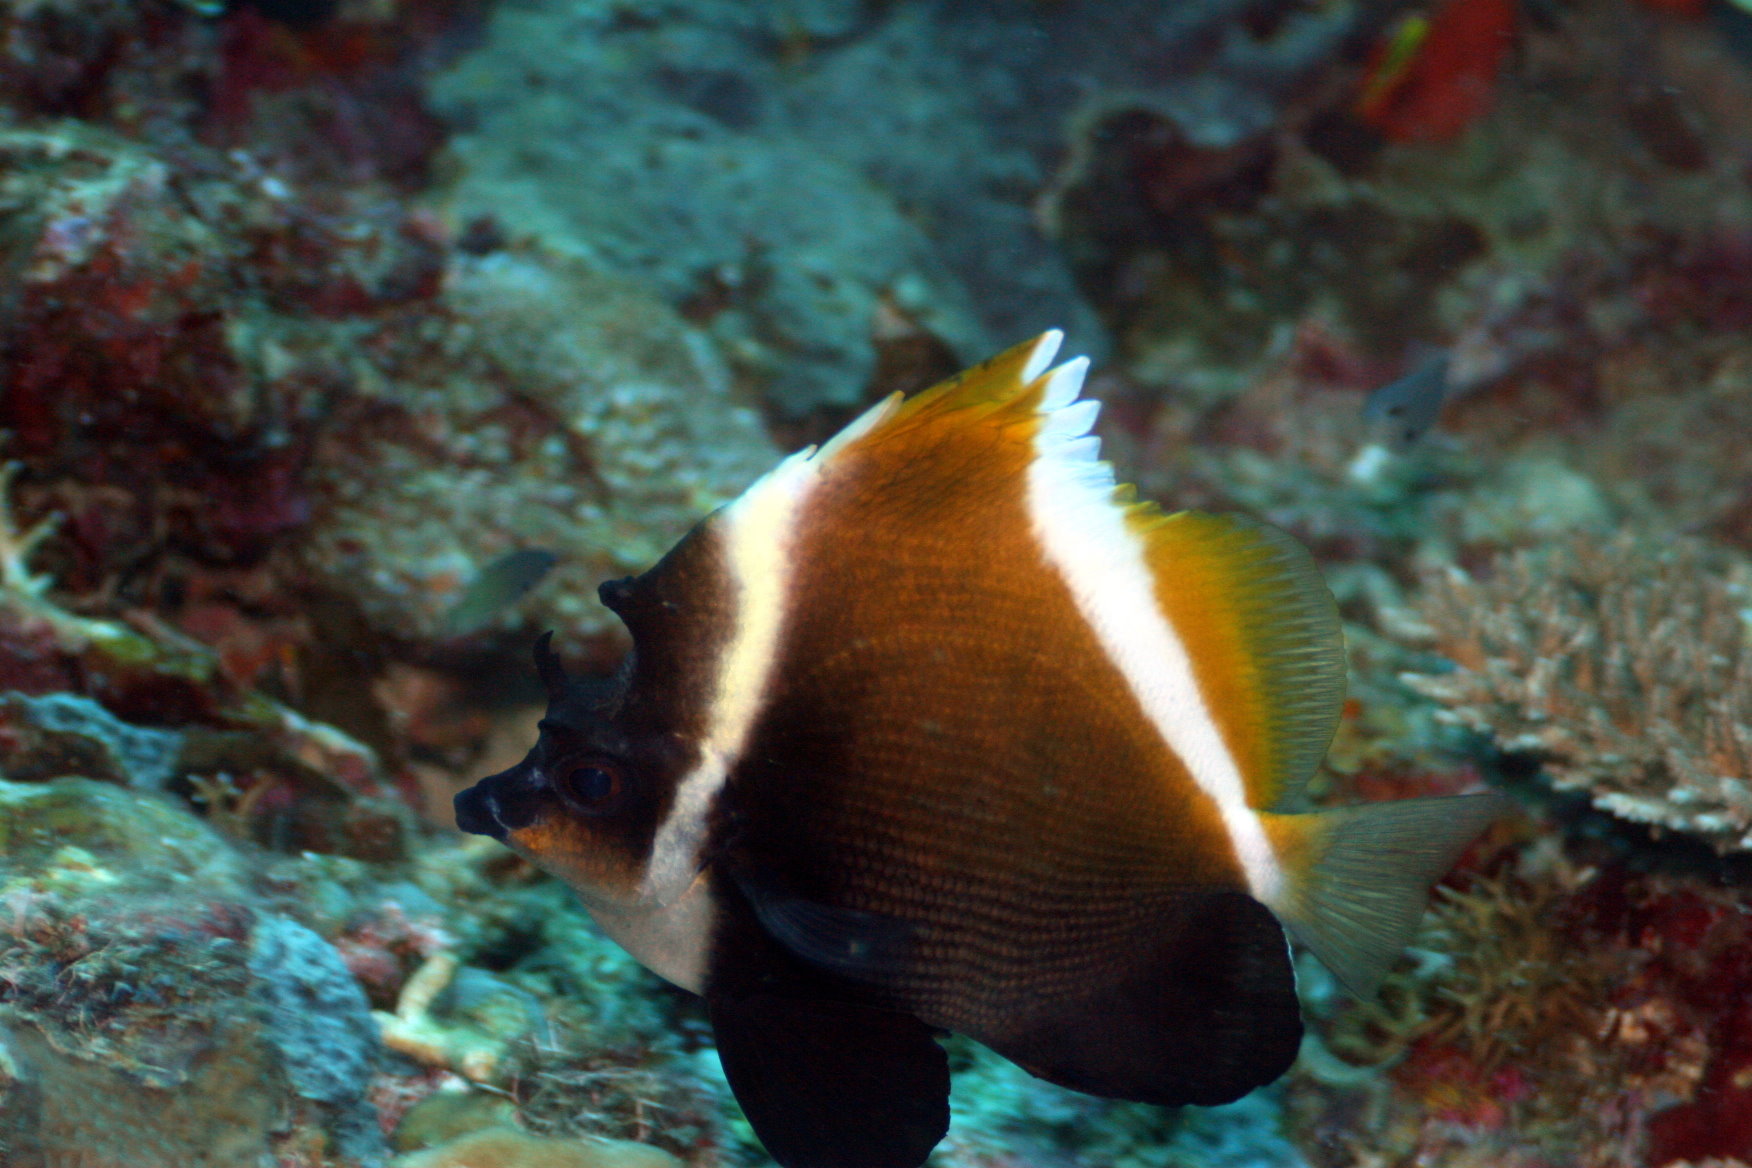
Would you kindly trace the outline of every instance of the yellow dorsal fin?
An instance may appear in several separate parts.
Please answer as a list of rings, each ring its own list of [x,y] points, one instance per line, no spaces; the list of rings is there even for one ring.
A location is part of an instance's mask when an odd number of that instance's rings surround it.
[[[1127,519],[1143,539],[1159,605],[1185,644],[1204,700],[1242,774],[1249,805],[1257,810],[1277,809],[1298,794],[1324,754],[1335,730],[1344,695],[1346,664],[1337,607],[1309,553],[1287,533],[1243,516],[1185,512],[1165,515],[1149,503],[1131,503],[1130,489],[1121,487],[1115,499],[1128,505]]]
[[[936,422],[952,412],[971,411],[967,421],[980,420],[1001,429],[1008,421],[1023,422],[1034,420],[1041,403],[1040,381],[1063,340],[1062,333],[1053,329],[908,398],[897,392],[867,410],[827,443],[814,458],[825,463],[853,443],[884,441],[915,427]],[[1080,386],[1081,362],[1077,364],[1077,382]],[[990,416],[1013,412],[1014,418]]]

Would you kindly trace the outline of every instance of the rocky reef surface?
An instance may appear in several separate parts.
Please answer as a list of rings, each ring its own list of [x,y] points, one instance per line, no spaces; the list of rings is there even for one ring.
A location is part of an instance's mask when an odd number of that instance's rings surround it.
[[[1022,19],[1004,3],[744,5],[731,0],[691,0],[639,7],[568,0],[520,0],[497,7],[482,45],[439,76],[433,90],[438,109],[461,127],[448,146],[444,204],[453,215],[490,217],[510,231],[569,246],[650,281],[668,300],[700,317],[784,412],[851,404],[876,378],[879,309],[950,346],[962,360],[1053,326],[1067,329],[1071,346],[1103,356],[1107,338],[1063,253],[1038,229],[1034,207],[1063,151],[1066,127],[1130,97],[1203,146],[1219,149],[1274,125],[1284,97],[1319,66],[1357,21],[1347,7],[1281,13],[1282,26],[1263,36],[1240,20],[1255,6],[1241,0],[1180,5],[1042,5]]]
[[[1311,1035],[1286,1079],[1230,1107],[1171,1113],[1058,1092],[970,1044],[951,1043],[956,1109],[939,1168],[1720,1165],[1752,1164],[1752,360],[1752,18],[1730,0],[1432,0],[1428,3],[731,0],[0,0],[0,1162],[9,1168],[758,1166],[763,1156],[727,1094],[701,1011],[598,935],[568,894],[495,845],[450,830],[448,795],[524,752],[540,708],[527,645],[549,627],[578,670],[606,668],[622,645],[593,585],[645,567],[698,517],[863,404],[1055,324],[1094,355],[1107,455],[1153,499],[1261,515],[1314,548],[1345,616],[1352,694],[1316,794],[1332,803],[1499,787],[1519,804],[1437,889],[1424,931],[1375,1002],[1351,1001],[1311,959],[1298,962]]]

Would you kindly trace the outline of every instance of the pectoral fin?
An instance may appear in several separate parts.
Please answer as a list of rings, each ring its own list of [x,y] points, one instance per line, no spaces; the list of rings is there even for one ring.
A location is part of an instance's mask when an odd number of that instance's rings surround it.
[[[884,915],[820,903],[788,893],[776,882],[753,873],[736,873],[736,883],[747,898],[763,928],[788,951],[816,968],[860,981],[881,984],[903,972],[912,954],[914,929],[908,922]]]

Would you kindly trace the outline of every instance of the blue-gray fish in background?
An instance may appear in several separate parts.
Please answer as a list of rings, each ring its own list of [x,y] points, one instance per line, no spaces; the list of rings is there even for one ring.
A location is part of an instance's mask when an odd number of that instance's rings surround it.
[[[1418,443],[1438,419],[1448,393],[1449,356],[1439,353],[1422,361],[1404,375],[1374,390],[1365,402],[1362,415],[1390,449],[1402,452]]]
[[[516,604],[541,581],[559,560],[554,553],[544,549],[519,549],[498,557],[480,570],[446,614],[441,625],[447,636],[463,636],[482,627],[498,614]]]

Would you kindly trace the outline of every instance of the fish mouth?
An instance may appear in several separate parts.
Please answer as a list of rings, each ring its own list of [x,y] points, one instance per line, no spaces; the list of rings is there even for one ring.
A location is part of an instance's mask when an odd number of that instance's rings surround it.
[[[507,836],[507,828],[498,819],[496,802],[487,787],[487,780],[482,781],[456,794],[453,801],[456,826],[464,832],[489,836],[503,843]]]
[[[547,800],[539,775],[526,762],[501,773],[486,777],[454,796],[453,805],[457,827],[462,831],[489,836],[502,843],[506,842],[508,833],[529,826],[542,816]]]

